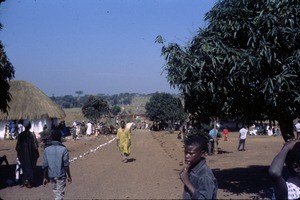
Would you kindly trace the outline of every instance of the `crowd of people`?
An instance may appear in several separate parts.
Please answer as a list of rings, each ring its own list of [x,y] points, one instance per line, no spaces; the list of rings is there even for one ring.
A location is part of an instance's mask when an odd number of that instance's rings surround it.
[[[52,188],[55,199],[63,199],[65,192],[66,184],[67,180],[70,184],[72,181],[69,165],[70,163],[68,149],[61,143],[61,138],[65,136],[63,131],[64,129],[64,120],[57,126],[48,131],[47,125],[44,125],[43,130],[40,134],[39,140],[36,138],[34,133],[30,131],[31,125],[30,121],[25,120],[23,124],[26,129],[18,135],[16,147],[17,154],[16,177],[16,181],[21,183],[22,186],[29,188],[35,186],[35,176],[37,160],[40,157],[38,149],[40,143],[44,150],[43,153],[43,166],[44,175],[43,184],[46,185],[51,182],[53,186]],[[130,154],[131,139],[130,135],[132,122],[129,127],[125,127],[125,121],[121,121],[120,127],[117,132],[117,145],[120,151],[122,157],[122,161],[126,163]],[[79,138],[79,134],[90,136],[93,134],[97,135],[101,133],[101,126],[105,124],[96,124],[100,127],[96,127],[89,121],[84,127],[84,133],[79,132],[78,136]],[[73,126],[82,128],[83,123],[78,123],[74,122]],[[6,156],[2,156],[0,161],[8,164]]]
[[[7,124],[6,123],[5,127],[4,139],[12,140],[17,139],[19,134],[24,131],[23,120],[12,120]]]
[[[41,144],[44,149],[43,154],[43,165],[44,177],[43,184],[45,185],[49,182],[51,182],[53,186],[52,188],[54,195],[54,199],[63,199],[65,191],[66,185],[66,180],[68,180],[71,184],[72,180],[71,175],[69,167],[69,154],[67,148],[61,143],[61,139],[63,136],[62,131],[63,129],[61,128],[64,122],[58,126],[54,127],[50,130],[47,129],[47,125],[44,126],[43,130],[40,134],[40,140],[37,139],[35,134],[30,131],[31,126],[31,122],[28,120],[24,120],[22,123],[25,129],[16,136],[17,141],[15,149],[17,153],[16,172],[15,178],[17,183],[19,183],[23,187],[31,188],[36,186],[36,175],[37,170],[36,169],[37,161],[40,157],[39,152],[39,144]],[[4,161],[8,166],[8,162],[5,155],[0,157],[1,165]]]
[[[94,123],[90,121],[87,122],[87,123],[83,121],[82,122],[76,121],[74,121],[70,130],[71,135],[74,140],[78,139],[84,135],[89,136],[93,135],[98,136],[101,134],[116,134],[116,130],[115,126],[111,125],[110,126],[106,126],[105,123],[101,122],[98,122]]]
[[[21,185],[30,188],[35,185],[35,170],[38,158],[40,157],[38,149],[39,141],[44,149],[43,156],[43,165],[44,175],[43,184],[46,185],[51,182],[53,186],[52,188],[55,199],[63,199],[67,180],[70,184],[72,181],[69,164],[70,166],[68,149],[61,143],[61,138],[65,136],[63,132],[64,128],[64,121],[60,123],[57,127],[48,130],[46,125],[40,134],[40,142],[35,136],[30,130],[31,126],[30,121],[26,120],[22,123],[24,130],[18,133],[16,147],[18,161],[17,165],[20,169]],[[212,155],[218,153],[218,143],[221,137],[218,124],[212,127],[208,134],[208,138],[197,133],[190,135],[188,132],[191,127],[187,127],[183,129],[186,133],[184,140],[185,163],[179,174],[179,176],[184,185],[183,199],[216,199],[217,195],[218,185],[217,180],[212,171],[206,163],[205,158],[205,154]],[[296,199],[300,198],[300,142],[299,138],[300,132],[300,120],[293,126],[296,133],[295,139],[286,142],[282,149],[276,156],[272,162],[269,169],[269,173],[274,184],[274,196],[278,199]],[[117,145],[124,163],[128,163],[128,158],[131,153],[131,129],[132,123],[126,128],[125,121],[121,121],[116,137],[117,141]],[[93,124],[89,122],[85,125],[84,133],[75,131],[76,137],[80,134],[88,136],[100,134],[100,124]],[[239,141],[237,151],[245,151],[245,146],[247,135],[250,135],[250,131],[243,125],[239,131]],[[228,141],[229,130],[226,126],[222,130],[224,141]],[[8,165],[7,157],[3,155],[0,159],[1,165],[4,161]],[[80,132],[83,124],[74,122],[73,127],[80,127]],[[288,176],[283,176],[284,166],[288,169]]]

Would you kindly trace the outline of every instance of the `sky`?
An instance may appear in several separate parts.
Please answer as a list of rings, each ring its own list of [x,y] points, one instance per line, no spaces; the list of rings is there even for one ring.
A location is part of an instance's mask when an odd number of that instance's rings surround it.
[[[15,80],[24,80],[30,82],[49,96],[76,95],[77,90],[89,95],[104,94],[110,95],[128,92],[133,93],[148,94],[156,92],[178,93],[178,90],[171,87],[167,80],[166,73],[163,69],[165,61],[161,55],[161,45],[155,42],[156,36],[161,35],[167,43],[178,43],[185,46],[196,35],[199,28],[203,28],[207,25],[203,15],[211,9],[215,1],[211,0],[50,0],[6,0],[0,7],[0,21],[3,27],[0,33],[0,39],[4,45],[6,53],[15,70]]]

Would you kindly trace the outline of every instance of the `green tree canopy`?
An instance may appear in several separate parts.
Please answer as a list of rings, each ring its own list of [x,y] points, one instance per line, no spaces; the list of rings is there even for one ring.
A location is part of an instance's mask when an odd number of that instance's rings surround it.
[[[109,106],[107,102],[100,97],[98,96],[91,96],[93,95],[89,96],[88,101],[83,105],[82,110],[83,115],[90,120],[96,121],[102,117],[100,116],[102,116],[109,113]]]
[[[250,0],[223,0],[217,2],[213,8],[206,14],[207,27],[200,30],[190,43],[183,47],[175,43],[163,44],[162,53],[166,61],[165,69],[168,74],[168,80],[171,85],[178,88],[184,94],[185,108],[198,123],[217,117],[222,119],[227,118],[233,118],[249,124],[256,120],[262,120],[269,119],[278,121],[285,141],[293,136],[293,119],[300,117],[300,58],[300,29],[300,0],[268,0],[264,1]],[[157,42],[164,43],[161,37],[157,37]]]
[[[180,100],[170,94],[166,93],[160,93],[156,92],[158,93],[154,93],[146,104],[145,107],[146,111],[146,115],[152,121],[164,123],[171,122],[172,124],[177,121],[182,121],[186,119],[186,113],[185,113],[182,105]]]
[[[119,114],[121,110],[121,107],[120,107],[116,105],[112,107],[111,110],[112,114],[115,116]]]
[[[15,71],[13,66],[10,62],[8,58],[4,49],[4,47],[1,41],[0,42],[0,97],[1,95],[0,102],[0,111],[3,112],[7,112],[9,107],[8,104],[11,99],[11,96],[9,92],[9,80],[11,80],[14,76]],[[0,22],[0,32],[2,28],[2,25]],[[0,0],[0,5],[3,1],[4,3],[4,0]]]

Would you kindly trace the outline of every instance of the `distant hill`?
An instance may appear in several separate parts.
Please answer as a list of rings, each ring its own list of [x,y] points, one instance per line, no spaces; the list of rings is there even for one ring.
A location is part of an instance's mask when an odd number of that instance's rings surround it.
[[[151,96],[152,95],[134,95],[131,100],[130,104],[126,105],[127,104],[117,104],[120,108],[121,106],[121,112],[123,112],[125,114],[133,114],[137,115],[141,114],[145,114],[145,106],[146,104],[149,100]],[[81,108],[79,107],[75,108],[63,108],[66,114],[66,118],[64,119],[66,122],[67,126],[71,126],[74,121],[87,121],[88,119],[84,117],[81,111]]]
[[[146,104],[149,100],[151,96],[151,95],[137,95],[132,98],[131,104],[127,105],[121,104],[117,106],[120,106],[122,110],[124,110],[129,114],[145,114],[145,106]]]

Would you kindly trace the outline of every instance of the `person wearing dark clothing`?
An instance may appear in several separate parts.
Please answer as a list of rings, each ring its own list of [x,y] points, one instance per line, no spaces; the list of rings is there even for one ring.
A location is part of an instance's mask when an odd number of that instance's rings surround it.
[[[0,156],[0,165],[4,162],[7,164],[5,165],[9,165],[6,155],[2,156]]]
[[[36,167],[36,163],[39,156],[37,144],[35,136],[32,132],[29,131],[31,127],[31,123],[29,121],[25,121],[27,122],[24,122],[25,131],[24,131],[19,135],[16,146],[17,155],[20,162],[23,173],[22,181],[24,186],[31,188],[33,183],[34,183],[34,172]]]
[[[213,173],[206,163],[204,156],[208,149],[207,144],[207,139],[202,136],[197,135],[193,136],[185,140],[185,164],[179,175],[184,185],[183,199],[217,199],[217,194],[218,186],[217,181]]]

